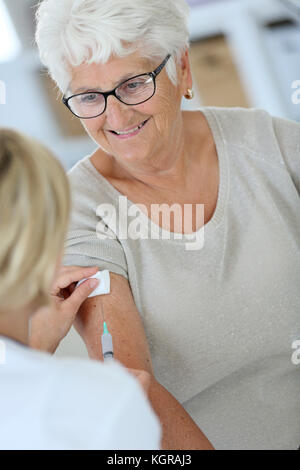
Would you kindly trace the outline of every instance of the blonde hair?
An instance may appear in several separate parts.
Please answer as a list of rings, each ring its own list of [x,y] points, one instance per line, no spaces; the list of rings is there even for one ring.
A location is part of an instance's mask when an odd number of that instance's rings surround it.
[[[36,141],[12,130],[0,129],[0,311],[15,309],[34,303],[37,307],[50,304],[50,296],[49,291],[53,278],[58,258],[63,249],[64,239],[69,221],[70,197],[68,180],[62,165],[51,154],[48,150]]]

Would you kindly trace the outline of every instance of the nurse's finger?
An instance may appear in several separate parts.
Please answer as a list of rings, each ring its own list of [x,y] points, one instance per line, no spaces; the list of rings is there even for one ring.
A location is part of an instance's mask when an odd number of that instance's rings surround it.
[[[151,375],[147,372],[143,370],[132,369],[128,369],[127,367],[128,372],[134,376],[138,381],[146,393],[147,393],[150,387],[151,381]]]
[[[77,269],[64,270],[60,270],[57,277],[53,282],[51,294],[55,296],[59,294],[60,290],[61,290],[67,287],[72,283],[76,283],[84,279],[92,276],[98,272],[99,268],[97,267],[77,267]]]
[[[73,293],[63,302],[64,308],[66,308],[66,311],[72,312],[75,317],[81,305],[96,288],[100,284],[100,280],[96,279],[88,279],[82,283],[79,287],[75,289]]]
[[[76,283],[75,282],[73,283],[69,286],[69,291],[71,295],[74,291],[76,287]]]

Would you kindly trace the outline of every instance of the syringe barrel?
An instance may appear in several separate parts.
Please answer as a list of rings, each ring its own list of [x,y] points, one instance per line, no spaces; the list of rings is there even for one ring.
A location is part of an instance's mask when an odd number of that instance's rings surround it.
[[[105,363],[109,362],[114,361],[114,358],[112,353],[107,353],[103,358]]]
[[[101,338],[102,348],[102,353],[104,358],[113,357],[113,347],[112,336],[108,333],[104,333]]]

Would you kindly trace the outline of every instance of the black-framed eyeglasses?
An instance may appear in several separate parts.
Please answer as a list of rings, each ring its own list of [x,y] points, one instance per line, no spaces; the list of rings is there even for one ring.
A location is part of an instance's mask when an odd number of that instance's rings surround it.
[[[132,106],[140,104],[145,102],[152,98],[156,91],[156,78],[162,70],[171,56],[169,53],[164,61],[152,72],[142,74],[132,77],[121,83],[113,90],[106,92],[91,91],[73,95],[68,98],[64,96],[62,99],[63,102],[74,115],[81,119],[91,119],[99,116],[105,112],[107,105],[107,98],[111,95],[115,96],[119,101],[127,105]]]

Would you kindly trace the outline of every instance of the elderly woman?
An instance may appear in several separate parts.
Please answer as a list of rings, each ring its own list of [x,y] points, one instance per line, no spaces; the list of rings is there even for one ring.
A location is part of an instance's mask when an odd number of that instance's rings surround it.
[[[300,203],[299,124],[273,117],[263,110],[225,109],[206,107],[190,112],[180,110],[182,98],[193,98],[192,79],[189,61],[188,8],[184,0],[62,0],[59,9],[55,0],[43,0],[38,13],[37,40],[42,59],[64,95],[63,102],[80,121],[97,145],[96,151],[79,161],[69,174],[73,190],[73,215],[66,244],[65,265],[95,266],[111,271],[111,293],[103,297],[104,313],[114,340],[116,356],[126,367],[146,370],[152,374],[150,401],[163,424],[163,448],[211,448],[200,428],[217,449],[294,449],[300,442],[300,369],[292,360],[295,342],[299,338],[300,286]],[[84,340],[91,358],[100,359],[101,296],[86,299],[77,317],[76,327]]]

